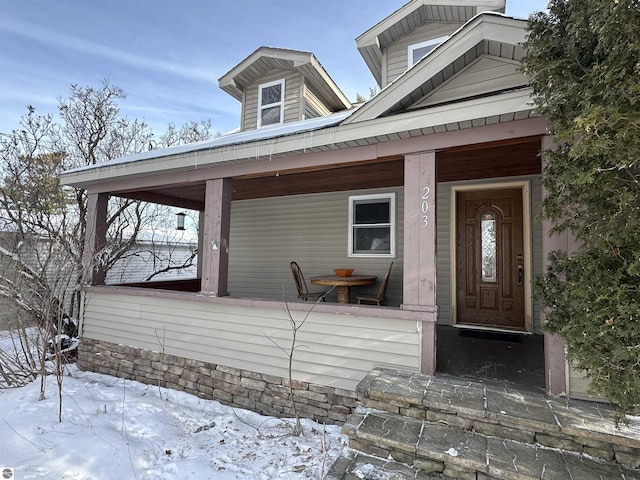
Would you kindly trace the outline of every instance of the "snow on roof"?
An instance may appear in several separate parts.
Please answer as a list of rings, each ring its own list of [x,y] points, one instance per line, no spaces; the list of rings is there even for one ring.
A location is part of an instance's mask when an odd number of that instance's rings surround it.
[[[63,174],[85,171],[97,168],[171,156],[233,145],[242,144],[311,131],[333,126],[341,122],[358,109],[353,109],[335,113],[325,116],[273,126],[264,127],[247,131],[233,131],[211,140],[170,147],[162,149],[149,151],[123,157],[94,165],[85,166],[65,171]]]

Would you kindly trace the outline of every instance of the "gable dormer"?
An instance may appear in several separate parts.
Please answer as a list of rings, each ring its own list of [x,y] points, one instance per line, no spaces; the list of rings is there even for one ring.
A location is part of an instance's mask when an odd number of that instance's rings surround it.
[[[492,11],[503,13],[506,0],[412,0],[360,36],[356,40],[357,47],[378,84],[382,88],[389,84],[446,39],[469,20],[481,12]]]
[[[339,111],[351,108],[351,104],[312,53],[308,52],[268,47],[260,47],[239,64],[219,79],[219,87],[242,103],[241,126],[242,131],[282,124],[323,116]]]

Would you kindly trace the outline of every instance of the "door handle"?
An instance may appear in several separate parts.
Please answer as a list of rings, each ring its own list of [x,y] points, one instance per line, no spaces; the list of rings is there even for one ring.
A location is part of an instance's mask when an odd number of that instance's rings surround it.
[[[523,272],[524,268],[522,264],[518,264],[518,278],[517,285],[522,285],[523,283]]]
[[[523,283],[523,277],[524,269],[523,262],[524,258],[523,254],[518,254],[517,257],[518,266],[517,264],[518,276],[517,286],[518,285],[522,285]]]

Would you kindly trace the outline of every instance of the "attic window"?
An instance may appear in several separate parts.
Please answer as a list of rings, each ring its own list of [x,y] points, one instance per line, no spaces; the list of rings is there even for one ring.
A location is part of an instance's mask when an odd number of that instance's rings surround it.
[[[283,123],[283,114],[285,83],[284,79],[263,84],[259,86],[258,111],[258,127]]]
[[[425,56],[448,38],[448,36],[443,36],[408,46],[408,68],[410,68],[417,63]]]

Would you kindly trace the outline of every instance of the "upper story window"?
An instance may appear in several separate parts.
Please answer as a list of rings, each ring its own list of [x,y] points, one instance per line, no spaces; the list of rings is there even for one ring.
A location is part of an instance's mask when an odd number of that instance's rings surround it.
[[[374,195],[354,196],[349,196],[349,257],[368,256],[395,257],[395,193]]]
[[[408,46],[408,68],[410,68],[414,65],[431,51],[448,38],[448,36],[443,36],[433,39],[429,40]]]
[[[283,123],[284,113],[284,103],[285,83],[284,79],[263,84],[259,86],[258,97],[258,127]]]

